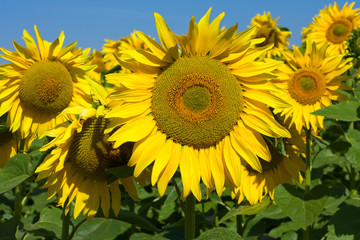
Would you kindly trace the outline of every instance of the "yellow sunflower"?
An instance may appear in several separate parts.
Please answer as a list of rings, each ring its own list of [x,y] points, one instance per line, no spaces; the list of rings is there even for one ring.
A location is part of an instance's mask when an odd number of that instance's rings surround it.
[[[291,32],[280,27],[277,24],[278,19],[272,18],[270,12],[262,14],[264,15],[257,14],[251,21],[251,26],[255,26],[256,30],[254,36],[254,37],[259,38],[265,37],[265,41],[259,44],[259,46],[264,46],[269,44],[273,44],[273,47],[267,51],[266,56],[281,56],[281,51],[280,50],[287,49],[287,45],[289,42],[288,38],[291,38]]]
[[[138,199],[133,176],[116,179],[114,182],[111,177],[105,170],[109,168],[125,165],[129,159],[133,145],[131,142],[123,145],[119,148],[112,148],[112,144],[107,141],[107,136],[103,132],[110,120],[103,118],[107,110],[105,105],[100,105],[97,109],[78,106],[67,109],[64,113],[69,121],[56,126],[54,129],[47,131],[46,135],[55,138],[50,142],[41,148],[42,151],[53,148],[51,152],[45,159],[41,165],[35,171],[38,175],[37,180],[48,178],[43,187],[48,187],[48,199],[58,193],[58,205],[66,208],[67,215],[71,203],[76,196],[74,211],[74,219],[81,213],[88,216],[89,221],[94,217],[98,210],[100,204],[105,217],[109,216],[110,205],[116,215],[119,213],[121,205],[121,195],[119,187],[120,181],[129,194],[134,199]],[[106,91],[101,85],[94,82],[92,85],[96,87],[94,91],[98,99],[105,99],[106,95]]]
[[[303,179],[301,175],[300,171],[305,171],[305,164],[299,155],[305,151],[305,143],[303,138],[299,135],[294,127],[289,130],[292,136],[290,139],[284,138],[284,142],[285,150],[287,155],[283,155],[270,143],[266,141],[271,154],[271,161],[269,162],[259,159],[263,170],[262,174],[256,171],[243,160],[241,167],[242,173],[242,184],[232,193],[232,197],[238,199],[238,204],[240,204],[244,198],[252,205],[262,201],[265,196],[269,195],[271,199],[274,199],[274,191],[277,185],[287,183],[291,184],[296,183],[302,183]]]
[[[122,105],[115,106],[105,117],[114,119],[106,132],[114,131],[109,140],[117,147],[126,142],[136,142],[128,166],[135,166],[134,173],[135,178],[147,167],[153,163],[151,181],[154,186],[157,182],[159,194],[163,195],[169,181],[179,167],[183,185],[183,198],[192,192],[197,199],[201,201],[200,180],[204,182],[209,191],[215,186],[218,194],[221,195],[225,186],[239,186],[241,182],[241,158],[258,171],[263,171],[258,157],[270,161],[270,152],[261,134],[273,137],[290,137],[289,132],[276,122],[264,102],[273,106],[287,106],[287,103],[269,93],[275,87],[267,80],[275,77],[271,72],[283,63],[270,59],[259,61],[255,60],[273,46],[254,47],[263,40],[252,38],[255,27],[237,34],[237,25],[223,30],[218,29],[224,12],[209,23],[211,8],[197,24],[192,17],[187,35],[177,35],[170,30],[165,21],[159,14],[155,13],[156,25],[161,45],[142,32],[135,33],[149,46],[149,50],[127,50],[120,52],[124,58],[120,60],[120,64],[132,72],[108,74],[105,78],[119,81],[123,88],[111,95],[113,101],[121,101]]]
[[[277,74],[279,78],[276,85],[287,91],[280,93],[275,93],[279,97],[288,102],[291,106],[283,108],[274,108],[274,113],[279,113],[287,119],[291,116],[291,124],[295,124],[296,128],[300,134],[304,125],[308,130],[311,127],[316,133],[319,126],[322,130],[324,117],[310,114],[319,109],[332,104],[332,100],[340,101],[346,99],[338,90],[350,90],[351,88],[341,82],[349,77],[340,76],[352,66],[350,58],[343,59],[344,54],[334,55],[329,56],[326,52],[328,46],[325,42],[319,49],[315,43],[308,40],[306,45],[306,49],[303,55],[298,48],[293,45],[293,52],[287,51],[283,53],[284,58],[288,64],[279,67]]]
[[[106,69],[110,70],[111,69],[117,65],[119,65],[119,63],[116,58],[115,55],[124,50],[144,49],[144,50],[148,49],[148,48],[145,42],[141,39],[137,37],[135,33],[131,33],[131,35],[120,39],[120,40],[115,41],[106,39],[107,43],[104,44],[103,48],[103,52],[105,53],[104,57],[104,61],[106,64]]]
[[[0,48],[3,53],[2,57],[12,63],[0,65],[0,116],[8,112],[7,122],[12,132],[19,130],[23,139],[30,134],[36,134],[40,135],[48,129],[66,120],[59,113],[70,106],[81,104],[83,105],[90,101],[90,86],[88,82],[84,77],[86,73],[95,67],[84,64],[88,61],[87,52],[79,51],[76,54],[71,52],[76,47],[76,42],[62,48],[65,37],[63,31],[58,38],[52,43],[43,40],[36,26],[35,31],[37,40],[37,44],[28,32],[24,29],[23,38],[27,46],[24,47],[13,41],[16,51],[10,51]]]
[[[309,39],[312,41],[316,42],[318,49],[327,41],[329,45],[327,52],[331,55],[345,53],[346,47],[346,41],[350,34],[350,32],[356,29],[360,26],[360,20],[359,9],[352,9],[355,3],[356,2],[350,3],[352,4],[345,3],[341,10],[336,2],[334,2],[334,6],[330,5],[324,9],[320,10],[320,13],[313,18],[313,22],[306,28],[304,28],[302,32],[304,40]]]
[[[90,56],[91,58],[91,60],[87,63],[90,65],[95,65],[97,66],[94,70],[89,72],[88,75],[93,79],[100,83],[101,83],[101,75],[106,69],[105,63],[104,60],[104,55],[101,51],[97,50],[93,50],[93,51]]]

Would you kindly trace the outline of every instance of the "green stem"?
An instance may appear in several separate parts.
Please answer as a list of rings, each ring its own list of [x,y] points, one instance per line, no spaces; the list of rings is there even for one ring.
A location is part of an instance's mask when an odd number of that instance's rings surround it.
[[[309,129],[305,129],[306,135],[306,152],[305,163],[306,167],[305,176],[305,183],[304,181],[305,189],[305,195],[306,195],[310,192],[311,186],[311,160],[310,155],[311,137],[311,127],[310,125]],[[310,236],[310,226],[308,226],[303,232],[303,239],[305,240],[309,240]]]
[[[310,128],[305,130],[306,132],[306,155],[305,162],[306,166],[305,179],[305,194],[308,194],[310,190],[311,186],[311,163],[310,154],[311,136],[311,126]]]
[[[20,184],[16,186],[15,191],[15,197],[14,212],[14,216],[19,218],[20,220],[21,216],[22,202],[21,198],[22,196],[22,185]]]
[[[182,207],[183,212],[185,212],[185,207],[183,201],[181,199],[181,192],[175,180],[173,179],[171,179],[172,183],[174,186],[176,190],[178,197],[180,205],[181,209]]]
[[[195,239],[195,205],[196,201],[195,198],[191,192],[186,198],[185,213],[184,226],[185,224],[185,240],[191,240]]]
[[[85,219],[83,220],[74,227],[68,239],[71,240],[73,237],[76,231],[83,223],[87,221],[87,219]]]
[[[70,217],[70,211],[71,209],[69,209],[69,211],[67,215],[65,213],[65,208],[66,210],[65,206],[63,209],[62,220],[62,238],[60,239],[64,240],[68,240],[70,239],[69,236]],[[71,208],[71,206],[69,207]]]

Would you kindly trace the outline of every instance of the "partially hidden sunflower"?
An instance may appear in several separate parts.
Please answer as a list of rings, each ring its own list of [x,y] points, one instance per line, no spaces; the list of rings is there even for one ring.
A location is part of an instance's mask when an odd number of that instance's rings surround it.
[[[345,54],[331,55],[327,55],[327,43],[324,43],[319,49],[315,43],[308,40],[306,46],[305,54],[301,53],[298,47],[293,46],[293,51],[284,51],[283,55],[286,62],[286,64],[278,68],[277,72],[278,78],[277,86],[287,91],[283,92],[273,92],[287,102],[292,106],[283,108],[274,108],[274,112],[278,113],[286,119],[291,118],[290,125],[295,124],[297,131],[300,133],[304,127],[308,129],[311,127],[316,134],[318,128],[323,129],[323,116],[317,116],[310,113],[332,104],[332,100],[339,101],[345,100],[347,98],[336,90],[351,90],[350,87],[342,82],[348,78],[347,76],[340,76],[352,67],[351,58],[343,58]]]
[[[154,186],[157,182],[159,194],[163,195],[169,182],[179,167],[182,179],[183,189],[182,198],[191,193],[201,201],[200,181],[203,181],[209,192],[215,187],[218,194],[221,195],[225,186],[239,186],[241,182],[241,158],[258,171],[262,171],[259,157],[269,162],[271,154],[261,134],[276,138],[281,137],[290,137],[289,132],[275,121],[265,102],[272,106],[287,106],[286,102],[270,94],[270,89],[275,88],[268,80],[275,77],[271,72],[280,66],[281,62],[269,59],[259,61],[255,60],[273,46],[254,47],[264,39],[252,39],[255,27],[237,34],[237,25],[220,31],[219,25],[224,12],[209,23],[210,9],[198,23],[192,18],[187,35],[177,35],[169,29],[165,21],[159,14],[155,13],[156,25],[161,45],[144,33],[137,31],[136,35],[148,45],[149,50],[128,50],[120,52],[123,58],[119,58],[120,64],[132,72],[108,74],[106,78],[120,83],[123,87],[109,97],[124,103],[115,107],[105,116],[114,120],[106,132],[114,132],[108,139],[117,147],[126,142],[135,142],[133,153],[128,164],[135,167],[133,176],[137,177],[147,167],[152,165],[151,181]]]
[[[297,132],[294,126],[294,124],[290,129],[288,125],[290,120],[285,125],[289,130],[292,137],[283,139],[284,149],[286,154],[282,153],[266,140],[268,146],[271,153],[271,160],[270,162],[260,159],[263,171],[262,174],[255,170],[245,162],[242,162],[242,184],[232,193],[232,197],[237,199],[239,205],[244,198],[252,205],[262,201],[265,196],[269,195],[271,199],[274,199],[274,192],[277,185],[286,183],[291,184],[301,184],[303,180],[301,173],[305,171],[305,164],[300,155],[305,152],[305,146],[304,137]]]
[[[107,168],[122,166],[126,164],[130,157],[133,144],[129,143],[125,144],[119,148],[113,148],[111,143],[107,141],[107,136],[104,132],[109,120],[104,118],[107,109],[105,105],[100,105],[97,109],[93,108],[87,108],[79,105],[68,109],[62,113],[67,117],[67,121],[46,132],[46,135],[54,138],[51,142],[39,149],[43,151],[53,148],[51,152],[34,172],[38,173],[37,181],[47,178],[46,182],[43,187],[48,187],[48,199],[58,193],[58,206],[65,207],[65,213],[68,213],[71,202],[76,198],[74,209],[74,219],[80,214],[85,215],[86,213],[89,221],[94,217],[97,212],[100,204],[104,217],[108,217],[111,206],[115,215],[119,213],[121,205],[121,193],[119,187],[119,182],[123,185],[129,194],[134,199],[138,199],[133,176],[127,176],[113,180],[113,176],[106,171]],[[99,84],[93,81],[92,85],[96,87],[93,92],[98,95],[93,98],[99,100],[102,104],[106,98],[106,90]],[[144,182],[146,171],[144,174],[138,178],[139,182]]]
[[[86,51],[80,51],[72,52],[75,48],[76,42],[63,47],[64,37],[63,31],[58,38],[52,43],[43,40],[36,26],[35,29],[37,43],[25,29],[23,32],[23,38],[27,47],[24,47],[13,41],[16,51],[10,51],[0,48],[3,53],[1,57],[11,62],[11,63],[0,65],[0,116],[8,112],[7,122],[12,132],[19,130],[23,139],[30,134],[35,134],[40,135],[48,129],[66,120],[59,114],[67,107],[90,102],[90,85],[85,78],[87,72],[97,66],[85,65],[89,58]]]
[[[353,9],[355,2],[351,3],[352,4],[345,3],[341,10],[336,2],[334,2],[334,6],[330,5],[319,11],[319,15],[317,15],[313,18],[313,22],[306,28],[304,28],[302,32],[304,41],[307,39],[316,42],[318,49],[327,41],[329,45],[327,52],[332,55],[337,54],[341,54],[346,52],[346,41],[353,30],[357,29],[360,25],[360,15],[359,8]]]
[[[272,18],[270,12],[264,12],[263,15],[257,14],[251,21],[251,26],[255,26],[256,30],[254,36],[254,37],[259,38],[263,37],[265,38],[264,42],[260,43],[259,46],[265,46],[269,44],[273,44],[273,47],[266,52],[266,56],[276,56],[281,57],[281,50],[288,49],[289,38],[291,38],[291,32],[284,28],[277,26],[277,22],[279,18]]]
[[[106,69],[110,70],[119,64],[115,56],[116,55],[120,52],[124,50],[132,50],[139,49],[148,50],[148,47],[145,42],[141,39],[137,37],[135,33],[131,33],[130,36],[124,37],[116,41],[107,39],[106,42],[103,47],[104,57],[104,61],[106,65]],[[121,69],[125,70],[124,67],[123,65]]]

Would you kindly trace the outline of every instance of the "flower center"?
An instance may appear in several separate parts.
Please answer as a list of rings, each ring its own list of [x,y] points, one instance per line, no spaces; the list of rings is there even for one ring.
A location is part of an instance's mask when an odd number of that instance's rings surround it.
[[[243,106],[242,91],[240,85],[230,71],[225,65],[214,59],[204,56],[193,56],[186,58],[180,58],[160,75],[155,83],[152,96],[152,113],[159,129],[170,138],[183,145],[187,145],[196,148],[205,148],[216,145],[220,141],[232,130],[238,119]]]
[[[300,70],[295,73],[293,77],[289,79],[288,86],[289,92],[292,98],[298,102],[303,105],[310,105],[314,104],[321,99],[321,97],[324,93],[326,89],[326,84],[322,74],[316,71],[310,70]]]
[[[331,24],[327,31],[327,38],[330,42],[335,43],[335,44],[340,43],[347,39],[352,29],[352,25],[349,21],[344,19],[345,20],[339,20]]]
[[[38,62],[31,66],[25,73],[20,83],[19,97],[20,97],[22,103],[29,107],[42,112],[51,113],[59,113],[68,106],[72,98],[73,90],[73,85],[72,78],[70,74],[63,64],[54,61],[44,60],[45,61]]]
[[[117,149],[113,149],[111,143],[107,141],[107,138],[104,131],[108,123],[108,119],[100,117],[98,118],[90,118],[85,121],[83,125],[81,133],[75,133],[75,135],[69,149],[68,159],[72,162],[79,171],[86,176],[92,178],[99,178],[105,180],[110,176],[105,172],[105,169],[119,166],[126,165],[131,156],[132,150],[134,143],[130,142],[122,145]]]

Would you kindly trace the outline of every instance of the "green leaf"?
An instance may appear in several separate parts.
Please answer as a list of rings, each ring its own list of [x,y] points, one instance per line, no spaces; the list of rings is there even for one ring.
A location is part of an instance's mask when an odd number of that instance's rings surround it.
[[[23,154],[17,154],[8,161],[4,168],[0,169],[0,194],[5,192],[13,188],[25,180],[33,174],[30,170],[30,159],[29,155]]]
[[[353,240],[354,238],[354,236],[352,235],[347,235],[337,236],[335,232],[335,228],[334,225],[328,225],[328,229],[327,238],[325,239],[330,240]]]
[[[341,154],[344,153],[348,152],[348,151],[351,146],[351,144],[349,142],[340,140],[338,141],[333,142],[328,145],[328,148],[331,149],[332,152]]]
[[[355,206],[351,205],[345,205],[340,208],[331,219],[332,220],[330,222],[334,225],[335,229],[336,236],[347,235],[355,235],[356,237],[353,239],[359,239],[357,237],[360,237],[359,228],[360,230],[360,207]]]
[[[133,233],[129,239],[130,240],[168,240],[170,239],[159,236],[154,236],[150,234],[144,233],[134,233],[134,235]]]
[[[345,155],[350,164],[356,169],[358,169],[360,166],[360,142],[356,140],[352,139],[350,140],[351,146],[348,151],[347,151]]]
[[[329,195],[324,207],[325,211],[321,214],[333,215],[339,209],[338,206],[342,203],[349,197],[350,193],[346,188],[345,186],[341,185],[336,185],[329,189]]]
[[[254,215],[266,209],[271,203],[271,201],[269,197],[265,197],[261,202],[254,205],[248,205],[240,206],[236,208],[231,209],[228,213],[226,213],[224,217],[219,221],[219,225],[220,224],[229,219],[235,216],[240,215]]]
[[[134,225],[151,231],[159,232],[162,231],[158,228],[148,220],[146,218],[139,216],[132,212],[124,210],[122,210],[119,212],[118,219],[120,220]]]
[[[325,107],[314,112],[311,114],[322,116],[333,119],[337,119],[343,121],[356,121],[360,120],[360,102],[358,101],[346,101]]]
[[[40,218],[39,221],[34,224],[28,229],[26,230],[37,230],[44,229],[49,232],[53,232],[54,233],[56,237],[61,238],[62,230],[62,218],[61,220],[62,211],[61,209],[51,206],[48,207],[43,209],[40,214]]]
[[[297,189],[296,186],[291,185],[287,184],[283,184],[278,186],[275,190],[275,194],[274,199],[279,208],[291,218],[291,220],[298,224],[300,227],[305,228],[313,223],[317,218],[320,214],[325,204],[328,197],[327,194],[327,188],[321,185],[319,185],[314,188],[306,195],[301,189]]]
[[[300,227],[297,223],[290,221],[285,222],[280,223],[280,225],[275,228],[271,229],[271,230],[269,233],[270,236],[276,238],[280,238],[284,233],[289,232],[297,231]]]
[[[229,230],[225,228],[220,227],[216,227],[202,233],[196,240],[242,240],[243,238],[237,233],[233,231]]]
[[[112,240],[129,229],[132,225],[115,219],[95,218],[92,221],[83,223],[77,230],[74,235],[73,240],[90,240],[97,239],[108,240]]]

